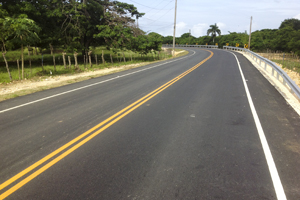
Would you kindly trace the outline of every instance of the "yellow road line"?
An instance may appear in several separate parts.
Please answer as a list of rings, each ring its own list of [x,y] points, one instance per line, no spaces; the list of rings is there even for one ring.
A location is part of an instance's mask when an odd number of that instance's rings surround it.
[[[192,68],[183,73],[145,96],[128,106],[112,116],[97,125],[74,139],[53,152],[43,158],[27,168],[16,175],[2,184],[0,186],[0,190],[3,189],[20,178],[25,175],[51,158],[58,154],[78,141],[94,131],[103,125],[107,124],[100,129],[84,139],[80,142],[45,165],[21,181],[2,194],[0,195],[0,199],[4,199],[40,174],[52,166],[71,153],[90,140],[118,121],[149,100],[173,84],[197,68],[213,56],[213,52],[209,51],[211,54],[210,56]]]
[[[50,154],[46,156],[42,159],[33,164],[32,165],[16,175],[2,184],[0,186],[0,190],[4,189],[6,187],[29,172],[48,160],[64,150],[70,146],[86,136],[95,130],[111,120],[121,114],[127,110],[131,107],[138,103],[152,94],[156,92],[167,85],[171,82],[178,78],[178,76],[170,81],[158,88],[142,98],[128,106],[112,116],[105,120],[89,130],[82,134],[77,137],[61,147]]]

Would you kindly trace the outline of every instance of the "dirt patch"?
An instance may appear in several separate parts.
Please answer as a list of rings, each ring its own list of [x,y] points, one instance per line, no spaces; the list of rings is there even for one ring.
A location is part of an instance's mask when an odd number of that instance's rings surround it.
[[[177,56],[181,54],[185,53],[188,51],[176,49],[175,52],[175,56]],[[172,48],[162,48],[162,50],[169,53],[170,54],[172,54],[172,50],[173,52]]]

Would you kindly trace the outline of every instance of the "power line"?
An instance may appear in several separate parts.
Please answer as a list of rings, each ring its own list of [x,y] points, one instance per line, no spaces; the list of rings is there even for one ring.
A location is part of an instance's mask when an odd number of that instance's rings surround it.
[[[151,7],[150,7],[146,5],[141,4],[132,0],[128,0],[139,5],[149,8],[153,10],[153,9],[158,10],[166,10],[164,9],[159,9]],[[173,1],[175,0],[171,0]]]
[[[164,16],[169,12],[175,8],[172,8],[169,10],[164,14],[149,24],[149,25],[152,24],[160,19]]]
[[[172,26],[173,24],[174,23],[167,25],[159,25],[161,26],[158,25],[158,27],[158,28],[155,29],[159,29]],[[143,25],[140,26],[145,28],[149,26],[147,25],[143,26]],[[157,26],[156,24],[151,26]]]
[[[160,5],[163,1],[159,1],[161,2],[154,7],[156,7]],[[151,9],[145,12],[146,13],[151,11],[155,8]]]
[[[169,5],[172,1],[173,1],[175,0],[171,0],[170,2],[163,7],[163,9]],[[149,17],[153,16],[158,13],[158,11],[156,12],[150,16]]]
[[[143,17],[142,19],[147,20],[149,20],[153,22],[154,21],[155,22],[157,20],[146,18],[147,17]],[[161,21],[159,22],[164,23],[169,23],[171,22]]]

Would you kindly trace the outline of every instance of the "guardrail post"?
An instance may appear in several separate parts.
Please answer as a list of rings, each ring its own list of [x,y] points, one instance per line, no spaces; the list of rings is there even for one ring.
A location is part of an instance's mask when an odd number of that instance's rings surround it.
[[[283,78],[283,85],[286,86],[286,82]],[[291,90],[292,90],[292,89],[291,88]]]
[[[261,59],[259,59],[259,64],[261,67]]]
[[[267,69],[267,63],[265,61],[265,67],[264,68],[266,72]]]

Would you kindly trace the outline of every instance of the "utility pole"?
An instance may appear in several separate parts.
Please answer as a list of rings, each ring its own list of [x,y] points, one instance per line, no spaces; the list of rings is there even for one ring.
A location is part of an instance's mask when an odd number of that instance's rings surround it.
[[[249,40],[248,48],[250,51],[251,40],[251,36],[252,22],[252,17],[251,15],[250,27]]]
[[[189,46],[190,44],[190,39],[191,33],[191,29],[189,29]]]
[[[175,2],[175,13],[174,22],[174,26],[173,41],[173,52],[172,53],[174,57],[175,55],[175,39],[176,25],[176,21],[177,7],[177,0]]]

